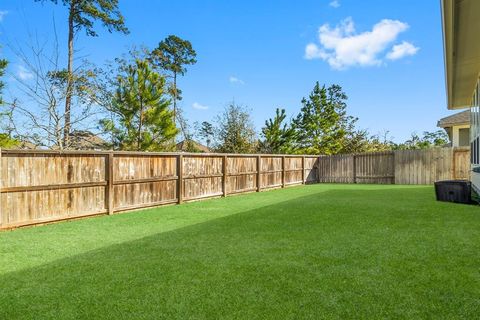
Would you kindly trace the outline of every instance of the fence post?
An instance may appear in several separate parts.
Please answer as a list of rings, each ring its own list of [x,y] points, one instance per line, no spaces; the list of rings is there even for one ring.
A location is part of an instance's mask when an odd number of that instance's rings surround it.
[[[396,184],[396,174],[395,157],[395,151],[391,151],[391,165],[393,172],[392,177],[393,175],[392,182],[391,184]]]
[[[320,175],[321,171],[320,165],[321,161],[320,162],[321,157],[319,156],[318,155],[317,161],[317,165],[316,169],[317,173],[317,177],[316,182],[319,183],[320,183],[321,177]]]
[[[182,154],[178,154],[177,159],[177,201],[180,205],[183,201],[183,156]]]
[[[259,154],[257,157],[256,169],[257,173],[256,177],[257,191],[258,192],[260,192],[261,188],[261,157]]]
[[[285,186],[285,156],[282,156],[282,188],[286,187]]]
[[[451,179],[456,179],[456,161],[456,149],[457,148],[453,147],[451,149],[451,164],[452,170]]]
[[[109,152],[105,160],[106,160],[105,166],[106,172],[106,178],[107,182],[106,191],[107,206],[108,214],[111,215],[114,213],[114,203],[113,199],[114,195],[113,172],[113,162],[114,154],[113,152]]]
[[[227,156],[225,155],[223,156],[222,165],[222,172],[223,176],[222,185],[223,197],[226,197],[227,195],[226,185],[227,177]]]
[[[0,192],[0,226],[1,228],[4,224],[3,209],[3,207],[4,201],[1,201],[2,193]],[[3,187],[4,183],[3,184],[2,171],[2,151],[0,147],[0,191]]]
[[[305,184],[305,156],[302,156],[302,184]]]
[[[353,183],[356,184],[357,182],[356,164],[356,160],[357,158],[355,154],[353,156]]]

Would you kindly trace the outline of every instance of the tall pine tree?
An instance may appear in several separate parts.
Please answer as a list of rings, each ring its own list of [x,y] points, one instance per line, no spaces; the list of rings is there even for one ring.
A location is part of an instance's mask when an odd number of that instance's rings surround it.
[[[212,124],[206,121],[203,121],[199,126],[198,123],[196,123],[198,135],[201,139],[204,139],[208,148],[210,148],[210,145],[212,141],[212,139],[214,135],[214,129]]]
[[[0,59],[0,106],[1,105],[3,104],[2,93],[4,87],[4,83],[1,79],[4,76],[6,67],[7,67],[8,61],[4,59]]]
[[[103,121],[104,128],[111,132],[118,147],[123,150],[154,151],[170,151],[174,149],[173,141],[178,131],[175,125],[170,108],[170,101],[167,97],[164,77],[152,69],[147,60],[138,60],[127,66],[125,72],[118,77],[117,88],[113,103],[113,112],[117,117],[117,124],[107,120]]]
[[[149,59],[153,65],[167,72],[172,77],[172,82],[169,90],[173,99],[173,115],[175,122],[178,116],[177,107],[177,101],[181,99],[181,90],[178,89],[177,84],[177,80],[178,76],[183,76],[187,71],[186,66],[196,64],[196,52],[188,40],[184,40],[177,36],[173,35],[170,35],[160,42],[157,48],[151,52]]]
[[[355,124],[358,119],[347,115],[346,110],[346,104],[347,96],[339,85],[333,85],[329,87],[322,86],[317,82],[309,97],[302,100],[302,107],[300,112],[293,122],[295,129],[295,136],[296,146],[301,153],[312,154],[324,154],[328,155],[340,153],[344,148],[349,134],[355,130]]]

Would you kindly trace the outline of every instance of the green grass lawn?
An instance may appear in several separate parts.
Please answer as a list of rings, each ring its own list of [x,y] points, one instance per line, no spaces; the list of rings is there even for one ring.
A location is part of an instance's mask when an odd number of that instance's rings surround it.
[[[480,207],[436,202],[432,187],[412,186],[335,185],[319,184],[225,198],[55,224],[0,233],[0,319],[337,319],[414,318],[447,319],[459,318],[472,319],[480,317]]]

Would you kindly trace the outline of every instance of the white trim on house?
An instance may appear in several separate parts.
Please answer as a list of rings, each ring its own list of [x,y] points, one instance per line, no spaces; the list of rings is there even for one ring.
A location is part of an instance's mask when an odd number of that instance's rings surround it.
[[[471,107],[471,99],[480,71],[480,43],[479,39],[480,29],[480,0],[441,0],[444,50],[446,81],[447,103],[448,109],[459,109]]]
[[[479,193],[480,189],[480,86],[479,82],[480,66],[480,43],[479,39],[480,31],[480,0],[442,0],[441,3],[446,81],[447,103],[447,109],[471,108],[470,121],[471,170],[472,169],[471,179],[473,188]]]
[[[470,140],[471,152],[471,170],[472,168],[471,178],[472,184],[476,192],[480,194],[480,172],[476,172],[480,166],[480,81],[477,79],[476,87],[472,97],[471,116]]]
[[[465,143],[462,143],[461,138],[461,130],[465,129],[469,130],[470,126],[471,125],[462,125],[458,126],[454,126],[451,128],[452,132],[452,146],[455,147],[464,147],[469,146],[471,141],[470,137],[467,136],[466,139]]]

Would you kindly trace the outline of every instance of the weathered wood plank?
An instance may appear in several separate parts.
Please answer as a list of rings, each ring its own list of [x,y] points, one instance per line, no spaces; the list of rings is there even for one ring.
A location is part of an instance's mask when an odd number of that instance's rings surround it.
[[[98,182],[74,183],[67,184],[47,185],[25,186],[12,187],[8,187],[0,189],[0,193],[18,193],[23,192],[42,191],[46,191],[66,189],[72,189],[85,188],[94,187],[107,186],[107,181],[102,181]]]
[[[256,168],[257,172],[256,177],[256,191],[259,192],[261,191],[261,155],[257,156]]]
[[[470,180],[470,148],[456,148],[452,151],[454,152],[453,157],[454,161],[453,178],[458,179],[464,180],[462,179]]]
[[[227,190],[229,194],[233,194],[243,190],[249,190],[253,188],[257,188],[258,172],[258,161],[257,156],[245,157],[228,157],[227,176]]]
[[[133,210],[138,209],[148,208],[160,206],[168,204],[173,204],[177,203],[177,199],[172,199],[174,200],[165,200],[147,203],[143,203],[125,206],[120,207],[115,209],[115,212],[121,212]]]
[[[114,169],[114,157],[113,153],[109,153],[107,157],[105,159],[106,163],[105,167],[106,169],[105,174],[107,182],[108,183],[106,187],[106,207],[108,211],[108,214],[111,215],[114,213],[114,174],[113,167]]]
[[[248,171],[250,172],[245,172],[229,173],[228,172],[227,177],[233,177],[247,175],[255,175],[259,172],[255,171]]]
[[[353,183],[356,184],[357,182],[357,156],[355,155],[353,155],[353,161],[352,159],[353,165]]]
[[[223,156],[222,159],[222,177],[223,175],[222,182],[222,193],[223,197],[226,197],[227,195],[227,156]]]
[[[136,183],[149,183],[153,182],[166,181],[177,180],[179,176],[172,175],[174,176],[170,176],[151,178],[131,179],[125,180],[121,180],[113,181],[113,185],[138,184]],[[199,177],[184,177],[184,179],[193,178],[191,179],[198,178]]]
[[[305,184],[306,181],[305,176],[305,156],[302,156],[302,184]]]
[[[216,193],[210,193],[203,195],[192,197],[188,197],[184,198],[184,202],[191,202],[206,199],[218,197],[223,197],[223,192],[220,192]],[[233,194],[235,193],[231,193],[229,194]]]
[[[184,190],[183,185],[184,185],[183,174],[183,165],[184,167],[183,160],[183,154],[182,156],[181,154],[177,156],[177,175],[178,179],[177,180],[177,190],[176,194],[178,203],[181,204],[183,200],[183,194]]]

